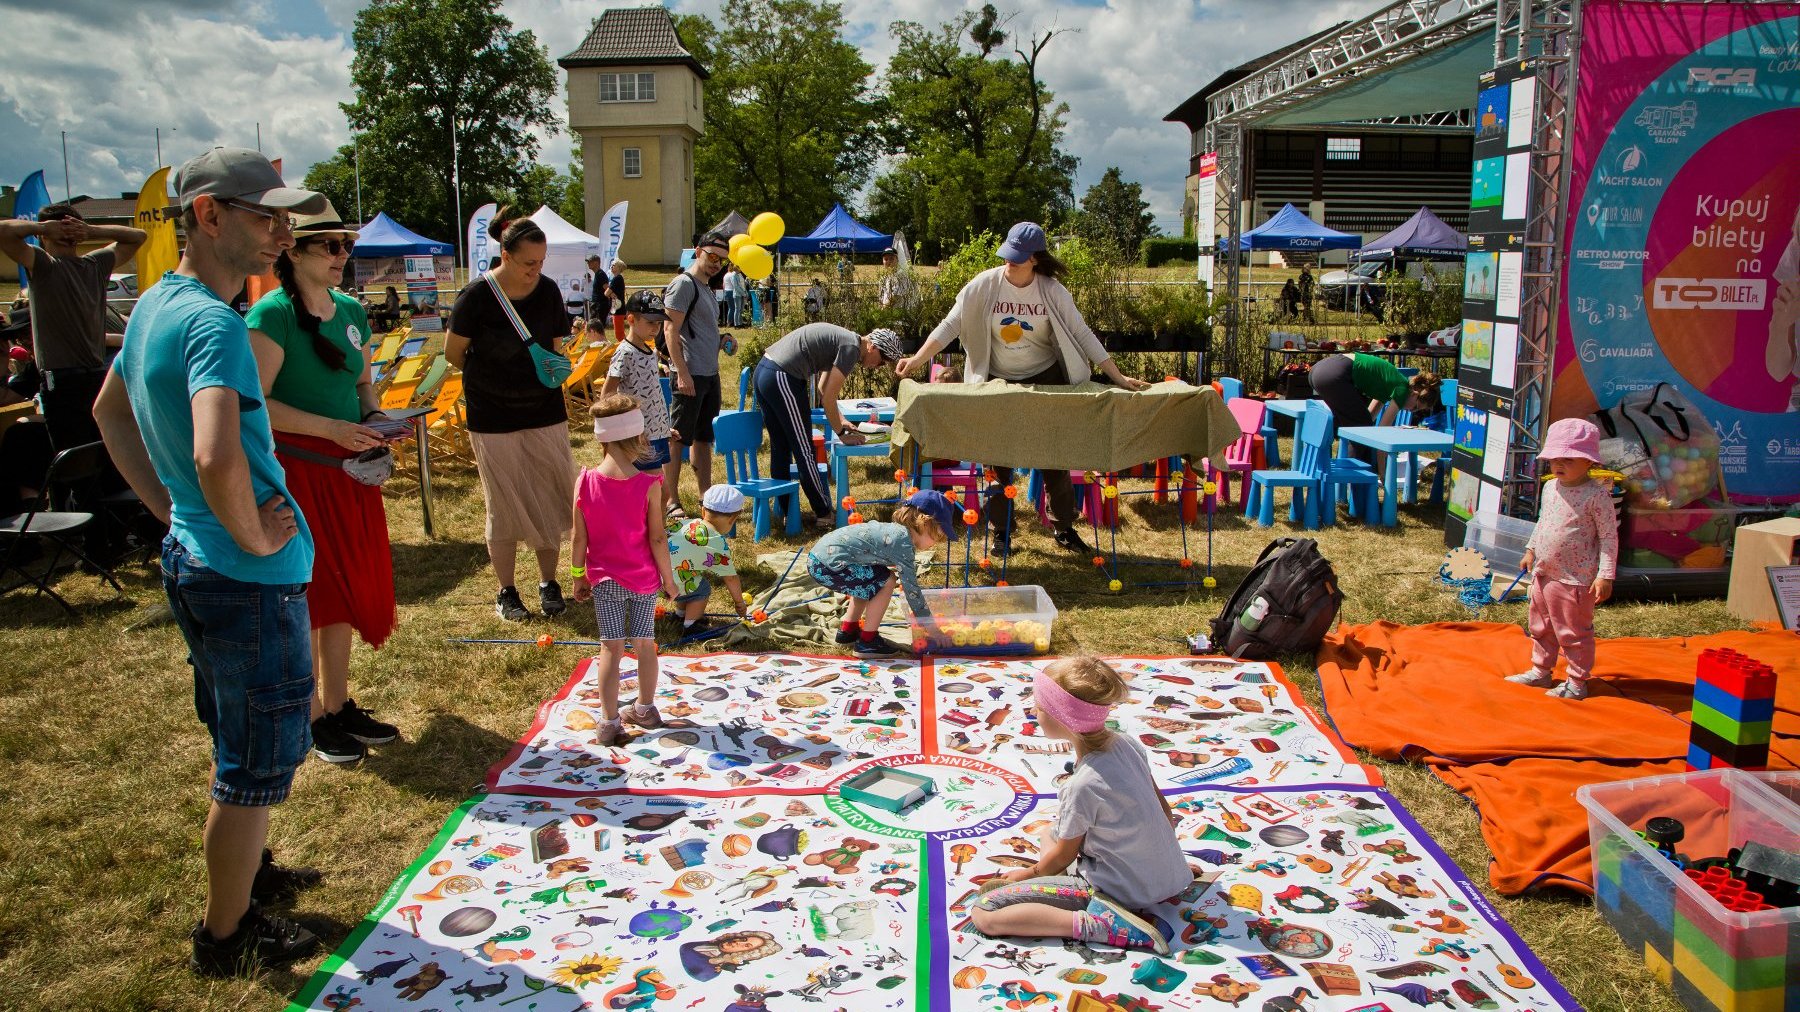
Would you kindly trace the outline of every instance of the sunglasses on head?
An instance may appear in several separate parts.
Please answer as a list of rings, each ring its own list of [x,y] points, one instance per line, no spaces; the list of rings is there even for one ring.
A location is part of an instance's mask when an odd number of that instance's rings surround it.
[[[355,239],[321,238],[308,238],[303,242],[310,246],[316,246],[324,248],[328,254],[334,256],[351,254],[355,245]]]

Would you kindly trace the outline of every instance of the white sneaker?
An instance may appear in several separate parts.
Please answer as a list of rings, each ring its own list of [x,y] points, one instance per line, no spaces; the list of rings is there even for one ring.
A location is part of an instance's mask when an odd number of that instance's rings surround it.
[[[1585,680],[1570,679],[1561,685],[1549,690],[1546,694],[1552,697],[1573,700],[1580,700],[1588,697],[1588,692]]]
[[[595,741],[598,746],[612,746],[624,729],[620,719],[603,719],[597,722],[595,733]]]
[[[1551,675],[1534,670],[1508,676],[1504,680],[1517,684],[1542,687],[1551,685],[1555,682]]]

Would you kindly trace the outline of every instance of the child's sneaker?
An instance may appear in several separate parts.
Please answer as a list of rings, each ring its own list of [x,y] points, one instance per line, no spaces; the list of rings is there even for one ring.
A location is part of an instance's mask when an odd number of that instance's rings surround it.
[[[1589,697],[1585,679],[1575,679],[1571,678],[1559,686],[1548,690],[1546,694],[1550,697],[1573,700],[1580,700]]]
[[[835,635],[835,642],[840,645],[848,645],[856,643],[860,637],[860,627],[853,626],[840,628]]]
[[[1140,949],[1153,949],[1157,954],[1167,956],[1171,950],[1166,939],[1154,924],[1101,893],[1095,891],[1085,911],[1079,913],[1077,934],[1080,940],[1092,943],[1102,943],[1121,948]]]
[[[603,719],[597,722],[595,730],[596,744],[600,746],[610,746],[614,744],[623,731],[622,722],[618,719]]]
[[[319,938],[295,921],[263,913],[253,901],[235,933],[227,939],[214,940],[201,922],[191,934],[190,969],[198,975],[212,977],[245,975],[254,972],[258,966],[283,966],[307,957],[319,948]]]
[[[872,639],[857,638],[852,649],[855,655],[861,657],[892,657],[904,655],[908,652],[892,642],[878,636]]]
[[[1530,686],[1541,687],[1552,685],[1555,679],[1549,674],[1533,670],[1508,676],[1504,679],[1512,683]]]
[[[657,708],[654,704],[639,704],[622,708],[621,715],[624,722],[649,731],[663,727],[663,721]]]
[[[566,611],[566,603],[559,582],[553,581],[539,583],[540,610],[545,617],[554,617],[560,615]]]

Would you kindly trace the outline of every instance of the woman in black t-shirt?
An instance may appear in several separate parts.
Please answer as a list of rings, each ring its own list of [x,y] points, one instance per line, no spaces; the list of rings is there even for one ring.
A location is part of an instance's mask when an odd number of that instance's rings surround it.
[[[545,616],[560,614],[566,607],[556,576],[560,547],[573,529],[573,488],[577,470],[572,456],[562,389],[543,385],[528,345],[494,293],[495,282],[536,345],[556,354],[572,329],[557,283],[541,274],[548,247],[543,230],[529,219],[511,218],[508,209],[496,214],[489,232],[501,242],[501,265],[472,281],[457,297],[446,338],[445,356],[463,372],[467,418],[486,506],[486,540],[499,585],[495,611],[503,618],[520,622],[530,617],[515,586],[516,554],[520,541],[535,552],[540,574],[539,601]]]

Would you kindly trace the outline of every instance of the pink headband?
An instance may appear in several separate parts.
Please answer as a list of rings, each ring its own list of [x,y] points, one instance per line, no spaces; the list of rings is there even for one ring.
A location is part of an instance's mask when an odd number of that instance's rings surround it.
[[[1033,683],[1033,708],[1054,718],[1076,733],[1089,733],[1103,728],[1112,707],[1079,699],[1054,681],[1049,675],[1041,671],[1035,675]]]
[[[595,418],[593,424],[594,433],[601,442],[615,442],[643,434],[645,430],[644,416],[641,411],[628,411],[617,414]]]

